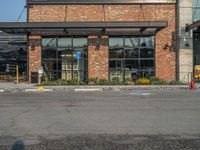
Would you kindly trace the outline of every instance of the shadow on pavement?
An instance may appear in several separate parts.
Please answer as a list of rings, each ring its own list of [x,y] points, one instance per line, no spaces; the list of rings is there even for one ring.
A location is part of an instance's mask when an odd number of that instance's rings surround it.
[[[25,150],[25,146],[23,141],[21,140],[17,140],[13,145],[11,150]]]

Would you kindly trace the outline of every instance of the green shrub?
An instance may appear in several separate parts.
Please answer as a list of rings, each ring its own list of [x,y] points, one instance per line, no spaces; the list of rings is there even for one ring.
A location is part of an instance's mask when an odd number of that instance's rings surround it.
[[[152,81],[151,84],[154,85],[168,85],[169,83],[167,81],[163,80],[160,80],[156,81]]]
[[[150,84],[150,80],[146,78],[140,78],[136,80],[135,83],[139,85],[149,85]]]
[[[78,79],[74,79],[66,81],[68,82],[68,85],[78,85]]]
[[[68,81],[66,80],[62,80],[60,79],[56,81],[58,85],[68,85]]]
[[[88,84],[91,85],[96,85],[98,82],[98,77],[94,78],[89,78],[88,80]]]
[[[169,83],[167,81],[160,79],[157,77],[150,77],[151,84],[154,85],[168,85]]]
[[[122,84],[122,83],[119,78],[120,77],[113,77],[109,82],[109,84],[114,85],[118,85]]]
[[[153,81],[158,81],[162,80],[157,77],[153,76],[151,77],[150,78],[151,83]]]
[[[168,84],[173,85],[184,85],[186,84],[182,82],[177,80],[173,80],[175,81],[172,81]]]
[[[78,85],[78,80],[77,79],[69,80],[64,80],[58,79],[60,80],[48,81],[43,82],[43,84],[41,85],[48,86],[54,86],[69,85]],[[87,83],[80,81],[80,85],[84,85]]]
[[[129,78],[125,79],[125,80],[124,84],[127,85],[134,85],[134,83],[133,79]]]
[[[67,80],[63,80],[59,79],[60,80],[48,81],[43,82],[43,84],[41,85],[47,86],[51,86],[64,85],[68,85],[68,84]]]
[[[99,79],[98,82],[99,85],[108,85],[108,81],[105,79]]]

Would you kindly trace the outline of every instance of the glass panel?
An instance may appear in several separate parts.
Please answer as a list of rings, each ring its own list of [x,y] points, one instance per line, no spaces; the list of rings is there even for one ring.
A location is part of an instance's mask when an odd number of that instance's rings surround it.
[[[72,47],[72,39],[70,38],[58,38],[58,47]]]
[[[43,50],[42,53],[42,58],[46,58],[44,59],[50,58],[54,58],[55,60],[56,56],[57,50],[56,48],[47,48]]]
[[[137,38],[125,38],[125,46],[128,47],[138,47],[139,43],[139,39]]]
[[[141,48],[140,51],[140,57],[143,58],[154,58],[154,49],[150,48]]]
[[[128,78],[137,79],[138,77],[147,76],[154,74],[154,66],[155,68],[154,61],[155,50],[154,47],[154,37],[152,36],[150,37],[140,37],[142,38],[134,37],[128,37],[124,38],[125,42],[125,45],[123,45],[123,38],[110,38],[109,41],[109,56],[110,60],[109,64],[110,72],[110,80],[114,77],[118,77],[121,79],[126,79]],[[124,73],[125,70],[125,75]]]
[[[73,38],[73,47],[86,47],[87,45],[87,38]]]
[[[140,61],[141,69],[153,69],[154,67],[154,60],[153,59],[151,60],[142,60]]]
[[[110,49],[109,54],[111,59],[112,58],[123,58],[123,50],[125,49],[121,48],[112,48],[114,49]]]
[[[112,47],[123,47],[123,38],[109,38],[109,46]]]
[[[86,81],[88,73],[87,72],[88,67],[87,50],[87,38],[74,38],[73,41],[74,46],[73,44],[72,46],[72,38],[64,37],[60,37],[62,38],[58,38],[58,44],[56,38],[43,38],[42,41],[43,50],[42,51],[43,65],[45,69],[45,79],[53,80],[58,78],[63,79],[69,80],[73,79],[77,79],[78,75],[78,67],[77,60],[75,56],[75,50],[80,50],[81,52],[81,56],[80,63],[79,67],[81,80],[82,80]],[[72,50],[72,47],[76,47],[74,48]]]
[[[58,51],[58,58],[68,57],[72,57],[72,51],[73,53],[72,49],[63,48],[59,48]]]
[[[194,67],[196,65],[200,65],[200,37],[199,33],[194,33],[193,37],[194,36],[193,44],[194,42],[193,46],[194,45],[193,49],[194,51],[194,57],[193,55],[194,59]]]
[[[110,70],[110,80],[112,80],[114,78],[119,78],[120,81],[123,81],[123,71],[121,70]]]
[[[114,60],[110,60],[109,64],[109,68],[116,68],[116,61]]]
[[[125,49],[125,58],[138,58],[139,56],[139,49],[137,48],[133,48],[131,49]]]
[[[56,38],[43,38],[42,41],[42,47],[45,48],[55,48],[56,46]]]
[[[146,69],[148,70],[141,70],[139,73],[139,77],[145,77],[149,78],[153,76],[155,76],[155,72],[152,68],[152,70],[150,69]]]
[[[199,0],[192,0],[193,4],[193,7],[200,7],[200,3]]]
[[[143,47],[154,47],[154,38],[152,37],[143,37],[141,38],[140,39],[140,46]]]
[[[123,68],[123,60],[121,59],[122,60],[118,59],[120,60],[110,60],[109,65],[110,68],[117,69]]]
[[[139,78],[139,75],[138,70],[133,70],[129,71],[126,71],[125,74],[125,80],[130,79],[137,80],[135,79]]]
[[[44,71],[45,70],[47,72],[51,72],[55,70],[56,70],[56,60],[43,60]]]
[[[193,18],[193,22],[195,22],[199,20],[200,20],[200,10],[199,6],[200,8],[200,4],[199,0],[193,0],[193,13],[192,11]],[[189,7],[188,9],[190,9]]]
[[[125,70],[135,70],[139,69],[139,65],[138,60],[125,60]]]

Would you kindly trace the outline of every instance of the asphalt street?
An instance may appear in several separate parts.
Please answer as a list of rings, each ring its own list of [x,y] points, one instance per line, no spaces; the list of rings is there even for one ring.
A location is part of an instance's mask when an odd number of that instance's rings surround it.
[[[0,93],[0,146],[5,146],[4,149],[8,146],[13,145],[17,140],[21,140],[26,145],[36,145],[44,141],[59,139],[68,138],[76,137],[75,140],[85,137],[89,141],[96,139],[102,139],[102,137],[121,137],[125,136],[130,143],[130,139],[137,137],[144,139],[151,137],[163,137],[169,139],[197,139],[197,146],[200,142],[200,91],[176,90],[178,91],[141,91],[107,92],[33,92],[28,93],[22,92],[4,93]],[[126,135],[131,136],[128,139]],[[196,146],[190,143],[188,145]]]

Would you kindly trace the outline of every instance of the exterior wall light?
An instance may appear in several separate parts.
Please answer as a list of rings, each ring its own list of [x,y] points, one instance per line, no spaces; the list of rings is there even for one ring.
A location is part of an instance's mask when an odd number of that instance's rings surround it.
[[[101,46],[102,45],[98,42],[96,46],[96,50],[100,50]]]
[[[186,47],[190,47],[190,43],[189,45],[188,40],[185,44]]]
[[[170,44],[166,43],[163,48],[165,50],[166,50],[171,47],[168,45]]]
[[[35,50],[38,45],[39,47],[41,43],[40,40],[29,40],[29,45],[32,51],[33,50],[34,51]]]

